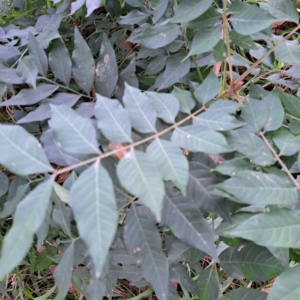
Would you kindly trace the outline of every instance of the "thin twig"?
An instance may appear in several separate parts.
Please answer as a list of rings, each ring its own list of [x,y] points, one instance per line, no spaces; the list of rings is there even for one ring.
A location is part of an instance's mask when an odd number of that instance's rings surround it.
[[[281,165],[282,168],[292,181],[296,187],[298,190],[300,186],[299,184],[293,176],[287,167],[281,159],[279,155],[277,154],[268,141],[265,137],[263,132],[260,132],[259,134],[262,138],[265,143],[272,153],[277,162]]]
[[[70,166],[59,170],[54,172],[54,176],[56,176],[65,172],[70,171],[76,168],[87,164],[92,163],[98,159],[102,159],[114,155],[119,152],[127,150],[145,143],[153,139],[163,135],[173,129],[189,120],[200,113],[204,110],[205,110],[205,107],[202,107],[187,117],[167,128],[166,129],[146,138],[118,149],[111,151],[89,159],[84,161]]]
[[[232,86],[234,81],[233,78],[232,62],[231,57],[230,48],[230,44],[229,33],[228,29],[229,25],[227,17],[227,0],[223,0],[223,26],[224,40],[226,45],[227,51],[228,62],[230,79],[230,85]]]

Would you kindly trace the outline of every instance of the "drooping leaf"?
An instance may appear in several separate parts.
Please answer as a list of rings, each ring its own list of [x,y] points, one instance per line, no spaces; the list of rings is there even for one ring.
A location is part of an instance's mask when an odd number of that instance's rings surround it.
[[[30,247],[33,240],[34,232],[39,228],[43,221],[48,207],[52,189],[52,184],[53,178],[52,178],[40,184],[32,191],[18,204],[14,218],[14,224],[4,238],[1,251],[0,268],[0,278],[2,278],[22,261]]]
[[[100,277],[107,259],[109,249],[114,237],[118,220],[117,206],[116,206],[112,182],[107,171],[105,169],[98,161],[81,173],[76,181],[72,186],[70,192],[70,203],[76,219],[80,236],[87,246],[95,267],[96,273],[96,277]]]
[[[147,27],[141,32],[136,35],[132,36],[130,36],[128,40],[133,43],[138,43],[147,48],[154,49],[160,48],[165,46],[169,44],[177,38],[180,33],[180,31],[178,25],[174,24],[168,24],[164,25],[156,25]]]
[[[74,37],[74,50],[72,56],[73,64],[72,71],[74,79],[82,90],[89,94],[93,84],[95,75],[95,63],[92,55],[90,49],[77,28],[75,28]],[[89,7],[87,3],[90,10],[93,7]],[[89,1],[95,1],[91,0]]]
[[[48,67],[48,62],[47,57],[45,52],[31,32],[29,32],[28,35],[28,43],[29,55],[31,59],[34,63],[38,69],[38,73],[42,75],[42,76],[46,76],[47,75]]]
[[[284,300],[295,299],[299,298],[300,294],[300,290],[299,283],[297,279],[299,277],[300,271],[300,266],[298,263],[297,265],[293,267],[288,269],[284,272],[277,278],[272,286],[272,287],[267,298],[267,300]]]
[[[164,187],[163,183],[162,176],[158,171],[146,153],[141,152],[133,149],[118,163],[117,168],[117,174],[121,184],[126,190],[137,197],[138,197],[140,202],[151,209],[151,210],[155,215],[158,221],[161,217],[161,208],[163,200],[164,194]],[[139,182],[139,184],[135,183]]]
[[[255,5],[248,5],[239,12],[233,14],[230,18],[233,27],[239,34],[244,35],[250,35],[265,29],[269,27],[276,20],[267,13]]]
[[[226,133],[227,140],[229,145],[247,157],[254,163],[263,166],[274,164],[275,160],[270,150],[260,137],[255,134],[251,132],[241,129],[237,130]]]
[[[54,170],[49,163],[40,143],[39,143],[37,139],[20,126],[16,125],[0,125],[0,134],[2,142],[0,145],[0,163],[14,173],[20,175],[26,175],[45,172],[51,172]]]
[[[254,205],[268,205],[275,204],[290,205],[296,203],[298,198],[296,188],[290,179],[272,174],[265,174],[260,172],[248,171],[240,172],[233,177],[219,184],[215,185],[215,187],[219,188],[230,194],[235,196],[240,202]]]
[[[273,277],[280,274],[284,269],[279,260],[272,255],[269,250],[263,247],[258,246],[253,244],[248,244],[246,243],[236,247],[231,247],[224,250],[219,256],[220,263],[226,274],[234,278],[241,279],[245,278],[250,281],[264,281],[268,280]]]
[[[268,119],[264,127],[265,132],[277,130],[282,124],[284,119],[284,110],[281,103],[278,93],[274,92],[271,92],[268,96],[264,97],[262,101],[265,102],[269,110],[269,114]]]
[[[272,135],[272,139],[277,147],[278,147],[280,151],[279,155],[290,156],[296,154],[300,149],[300,136],[295,136],[288,130],[284,128],[282,128],[278,130]]]
[[[293,22],[298,24],[299,22],[299,17],[296,6],[295,5],[292,1],[288,0],[270,0],[266,3],[259,3],[260,7],[265,10],[278,20],[287,21]]]
[[[179,240],[176,240],[172,243],[171,248],[168,253],[168,259],[169,265],[177,264],[177,263],[181,261],[186,262],[190,264],[193,264],[197,262],[203,258],[206,254],[198,249],[187,244],[178,239]]]
[[[188,276],[186,268],[182,265],[181,264],[177,264],[177,265],[170,266],[170,268],[169,272],[170,276],[169,280],[173,282],[177,282],[178,283],[182,286],[188,291],[193,294],[197,294],[197,288],[195,282]]]
[[[151,75],[159,73],[159,72],[165,67],[168,56],[158,55],[160,56],[157,56],[150,62],[145,71],[146,76],[147,75]]]
[[[72,241],[71,243],[68,247],[64,252],[60,262],[56,268],[55,267],[54,276],[55,282],[58,288],[58,293],[55,298],[57,300],[63,299],[67,295],[71,281],[72,275],[72,271],[74,255],[74,244]]]
[[[23,89],[16,95],[12,97],[7,101],[0,103],[0,106],[24,105],[30,105],[35,104],[51,95],[52,94],[57,90],[59,86],[42,83],[41,83],[36,86],[36,89]]]
[[[239,288],[231,291],[222,296],[221,300],[241,300],[239,299],[248,300],[254,300],[252,299],[261,300],[266,300],[268,295],[268,294],[255,289],[247,288]]]
[[[49,54],[49,64],[54,75],[54,76],[60,80],[68,86],[70,82],[72,66],[72,63],[67,49],[63,40],[61,39],[55,39],[51,44],[51,46]]]
[[[268,247],[295,248],[300,249],[300,244],[299,239],[300,215],[298,211],[292,211],[288,209],[282,208],[281,209],[275,210],[268,213],[263,213],[257,214],[249,218],[238,226],[230,230],[226,231],[226,235],[234,237],[241,237],[253,241],[259,245]]]
[[[95,108],[95,115],[98,120],[97,124],[99,128],[110,141],[118,143],[128,142],[132,142],[131,135],[131,125],[127,111],[123,108],[119,101],[106,98],[101,96],[97,94],[97,100]]]
[[[181,196],[171,198],[166,195],[163,203],[162,216],[162,223],[169,227],[172,231],[178,238],[200,250],[205,252],[213,257],[217,256],[213,239],[213,234],[209,226],[194,203]]]
[[[106,0],[105,8],[109,13],[117,17],[120,16],[122,9],[119,1],[117,0],[108,0],[107,2]]]
[[[156,113],[151,101],[147,95],[143,93],[138,89],[131,86],[125,83],[125,91],[123,99],[124,105],[129,115],[129,118],[133,127],[138,131],[143,133],[147,133],[156,132],[155,126],[156,120]]]
[[[168,181],[172,181],[174,185],[178,187],[185,196],[186,192],[186,186],[188,182],[188,163],[186,158],[180,149],[168,141],[160,139],[155,139],[147,148],[147,153],[154,164],[160,172],[164,180]]]
[[[190,114],[192,109],[195,107],[195,101],[190,91],[183,90],[175,86],[172,92],[172,95],[176,97],[179,102],[180,107],[179,108],[179,109],[181,112]]]
[[[194,94],[195,98],[202,104],[204,105],[210,101],[211,100],[217,95],[220,90],[221,85],[220,84],[218,77],[212,72],[210,72],[201,85],[195,89]]]
[[[162,119],[167,123],[171,123],[172,125],[175,121],[175,118],[177,115],[179,111],[179,103],[177,99],[173,96],[169,94],[164,93],[150,92],[146,92],[146,94],[150,99],[156,111],[158,117]]]
[[[36,79],[38,72],[37,66],[34,63],[29,56],[25,56],[19,61],[16,72],[17,72],[17,75],[21,77],[25,82],[33,86],[34,90],[36,87]]]
[[[117,64],[114,50],[110,42],[105,33],[103,33],[101,37],[102,37],[102,42],[100,48],[99,58],[97,62],[95,72],[96,72],[95,79],[95,86],[97,93],[103,96],[110,98],[116,86],[118,79],[118,68]]]
[[[201,54],[207,52],[213,48],[219,41],[221,37],[222,30],[222,26],[215,26],[217,27],[208,28],[200,30],[196,33],[193,39],[190,51],[189,50],[188,56],[196,55]]]
[[[158,298],[164,300],[168,299],[168,282],[169,274],[167,258],[162,251],[160,235],[153,222],[148,219],[140,216],[138,213],[137,207],[133,204],[130,209],[127,215],[124,236],[126,246],[131,252],[136,254],[141,261],[142,269],[143,274],[146,280],[150,282],[156,293]]]
[[[210,6],[202,15],[188,23],[187,26],[189,28],[193,29],[198,30],[210,27],[213,27],[221,19],[221,15],[214,7]]]
[[[299,98],[296,96],[290,94],[284,93],[280,93],[279,96],[282,103],[287,111],[294,116],[300,118],[300,105]]]
[[[214,299],[214,300],[218,299],[219,293],[220,293],[218,279],[218,273],[217,275],[216,270],[213,266],[201,272],[200,273],[196,283],[198,289],[198,293],[199,299],[204,300],[210,300]]]
[[[242,35],[235,31],[236,30],[231,30],[229,34],[230,38],[234,44],[240,47],[247,49],[257,49],[257,48],[251,36],[246,35]]]
[[[180,4],[175,8],[175,12],[174,17],[173,17],[168,21],[175,23],[185,23],[190,21],[198,17],[208,9],[211,5],[213,1],[211,0],[196,1],[194,0],[184,0],[180,2]]]
[[[94,128],[89,119],[79,116],[75,111],[68,107],[64,105],[57,106],[51,105],[52,116],[49,122],[49,125],[53,132],[55,139],[60,143],[62,150],[70,153],[85,154],[99,154],[100,152],[96,138],[96,133]]]
[[[169,57],[166,63],[166,67],[161,79],[157,79],[157,83],[158,87],[159,90],[170,87],[171,86],[175,83],[177,82],[189,72],[190,68],[190,60],[188,59],[182,62],[183,58],[184,60],[185,54],[181,52],[180,52]]]
[[[260,131],[265,125],[267,122],[269,118],[269,110],[267,104],[263,101],[253,99],[249,97],[246,97],[244,101],[244,105],[242,110],[241,117],[245,122],[246,120],[247,125],[245,126],[249,131],[256,132]]]
[[[219,133],[204,127],[197,125],[187,125],[189,126],[177,127],[173,133],[171,141],[176,145],[194,152],[204,152],[212,154],[224,153],[233,151],[233,149],[227,144],[226,140],[223,135]]]
[[[99,279],[93,278],[87,288],[88,300],[102,300],[104,295],[105,295],[106,289],[106,283],[103,279]]]

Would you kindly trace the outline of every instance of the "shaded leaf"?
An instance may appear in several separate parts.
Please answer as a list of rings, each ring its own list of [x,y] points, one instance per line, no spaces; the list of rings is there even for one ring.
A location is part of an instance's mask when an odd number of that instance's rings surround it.
[[[74,255],[74,244],[72,241],[71,243],[68,247],[64,252],[60,262],[56,268],[55,267],[54,276],[55,282],[58,288],[58,293],[55,298],[56,300],[62,299],[67,295],[71,281],[72,275],[72,271]]]
[[[161,79],[157,79],[157,83],[158,87],[159,90],[170,87],[171,86],[175,83],[177,82],[189,72],[190,68],[190,61],[189,59],[182,62],[183,58],[184,60],[185,54],[183,53],[178,53],[173,55],[168,58],[166,63],[166,67]]]
[[[34,63],[38,69],[38,73],[42,75],[42,76],[46,76],[47,75],[48,67],[48,62],[47,57],[45,52],[31,32],[29,32],[28,35],[28,43],[29,55],[31,59]]]
[[[16,95],[12,97],[7,101],[0,103],[0,106],[24,105],[30,105],[35,104],[51,95],[52,94],[57,90],[59,86],[41,83],[36,86],[36,89],[23,89]]]
[[[284,269],[279,260],[272,255],[266,248],[251,244],[245,244],[235,247],[231,247],[224,250],[219,256],[220,263],[225,273],[229,276],[234,278],[241,279],[245,278],[250,281],[265,281],[281,273]]]
[[[73,64],[72,72],[75,80],[79,86],[82,90],[89,94],[93,84],[95,75],[95,63],[92,55],[90,49],[77,28],[75,28],[74,37],[74,48],[72,56]],[[88,13],[91,9],[93,10],[95,9],[87,4],[88,9],[89,7]],[[93,0],[87,0],[90,1],[95,1]],[[100,1],[99,4],[100,7]]]
[[[36,87],[36,79],[38,72],[38,70],[36,66],[29,56],[25,56],[19,61],[16,72],[18,76],[19,76],[28,84],[32,85],[35,90]]]
[[[255,289],[247,288],[240,288],[232,290],[228,293],[227,293],[221,297],[221,300],[241,300],[239,299],[248,300],[254,300],[252,299],[261,300],[266,300],[268,295],[268,294]]]
[[[146,280],[150,282],[156,293],[158,298],[163,300],[168,298],[168,280],[169,276],[168,263],[166,257],[162,251],[160,235],[154,224],[149,219],[139,216],[137,208],[133,203],[127,215],[124,236],[126,246],[131,252],[136,254],[141,262],[143,274]]]
[[[101,37],[102,41],[100,48],[99,58],[97,62],[95,72],[96,72],[95,79],[95,86],[97,93],[103,96],[110,98],[116,86],[118,79],[118,68],[115,53],[113,48],[106,34],[102,33]]]
[[[63,40],[61,39],[55,39],[51,44],[51,46],[49,54],[49,64],[53,73],[55,77],[62,81],[65,85],[69,86],[71,75],[72,63],[67,49]]]
[[[218,277],[218,273],[217,275],[216,270],[213,266],[209,268],[200,272],[199,276],[196,282],[196,283],[198,290],[198,295],[200,300],[217,300],[220,292],[219,288]]]
[[[192,202],[180,196],[178,197],[170,198],[166,195],[163,203],[162,216],[162,223],[169,227],[172,231],[178,238],[200,250],[205,252],[213,257],[217,256],[213,239],[213,234],[209,226],[206,221],[202,216],[196,205]]]
[[[48,207],[52,189],[53,178],[40,184],[32,191],[18,204],[14,218],[14,224],[4,238],[1,251],[0,268],[0,278],[2,278],[16,267],[20,263],[27,253],[32,243],[34,232],[39,228],[43,221]]]
[[[221,38],[222,28],[222,26],[215,26],[217,27],[207,28],[198,31],[195,35],[192,42],[191,48],[188,54],[188,56],[196,55],[204,53],[209,51],[218,43]]]
[[[151,75],[159,73],[159,72],[165,67],[168,56],[158,55],[160,56],[157,56],[150,62],[145,71],[146,76],[147,75]]]
[[[96,272],[96,277],[102,276],[103,268],[107,259],[109,249],[114,237],[118,220],[117,208],[116,206],[112,182],[107,171],[101,166],[99,162],[97,162],[81,173],[76,181],[72,186],[70,192],[70,203],[76,219],[80,236],[87,246],[94,263]]]

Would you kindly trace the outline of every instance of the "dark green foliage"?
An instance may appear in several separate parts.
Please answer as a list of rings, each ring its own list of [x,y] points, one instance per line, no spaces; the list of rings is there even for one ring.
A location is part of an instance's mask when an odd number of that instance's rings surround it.
[[[300,84],[295,80],[300,78],[300,45],[293,35],[300,27],[291,28],[283,37],[272,31],[272,24],[279,21],[298,24],[298,12],[292,0],[271,0],[252,4],[240,1],[184,0],[121,0],[78,0],[72,3],[68,1],[39,1],[31,16],[30,1],[18,0],[9,8],[0,3],[1,22],[11,22],[0,27],[0,92],[5,101],[1,101],[0,148],[0,219],[2,227],[1,237],[0,280],[13,273],[32,279],[31,275],[56,265],[53,277],[56,285],[45,297],[55,293],[55,300],[67,299],[70,284],[77,290],[80,296],[90,300],[115,297],[119,278],[138,288],[148,286],[141,298],[155,292],[159,299],[231,299],[292,300],[300,298],[299,268],[300,230],[299,196],[300,150]],[[271,280],[278,277],[268,295],[247,283]],[[38,289],[23,293],[31,299],[42,299]],[[239,289],[231,290],[227,287],[234,279],[241,282]],[[44,243],[47,249],[39,253],[32,245],[39,247]],[[4,286],[0,281],[0,293],[7,294]]]

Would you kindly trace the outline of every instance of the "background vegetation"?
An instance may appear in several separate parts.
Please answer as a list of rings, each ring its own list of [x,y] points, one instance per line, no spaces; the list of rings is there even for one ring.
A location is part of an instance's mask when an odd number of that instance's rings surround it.
[[[252,1],[174,0],[105,0],[52,1],[48,0],[3,0],[0,5],[0,91],[2,98],[0,105],[0,215],[1,229],[0,290],[2,298],[23,299],[100,299],[104,297],[136,300],[145,298],[172,299],[291,300],[300,299],[299,267],[300,231],[299,191],[300,151],[300,58],[298,1],[284,0]]]

